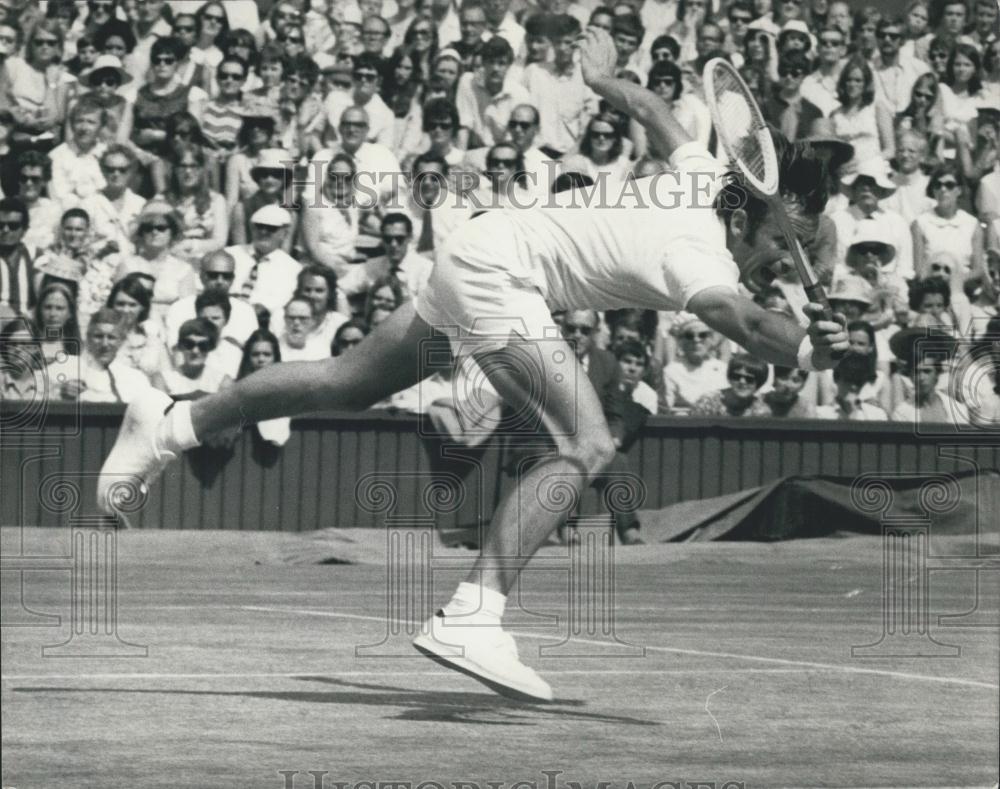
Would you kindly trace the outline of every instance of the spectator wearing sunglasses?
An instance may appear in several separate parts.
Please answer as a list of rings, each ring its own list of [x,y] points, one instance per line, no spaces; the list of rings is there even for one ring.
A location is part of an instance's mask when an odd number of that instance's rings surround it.
[[[663,373],[666,405],[673,412],[686,413],[702,397],[725,386],[726,380],[726,365],[712,354],[716,335],[707,325],[693,315],[681,313],[670,331],[676,345],[676,355],[674,360],[665,366]]]
[[[38,277],[34,269],[34,260],[38,251],[33,247],[26,246],[23,240],[30,221],[28,206],[21,200],[15,197],[0,198],[0,322],[17,317],[29,317],[36,303],[36,286]]]
[[[926,194],[935,200],[935,207],[920,214],[912,224],[914,260],[917,276],[923,277],[929,275],[929,260],[938,251],[947,251],[955,255],[961,266],[961,275],[983,274],[982,265],[984,258],[984,235],[978,219],[958,206],[965,193],[965,182],[959,169],[953,161],[941,165],[932,172]]]
[[[378,280],[390,276],[398,280],[402,286],[404,299],[409,300],[419,295],[429,276],[434,263],[430,259],[416,252],[413,246],[413,223],[405,213],[393,212],[385,215],[381,223],[381,239],[385,252],[384,256],[369,259],[358,265],[353,265],[339,282],[340,290],[348,297],[361,295]]]
[[[315,61],[304,55],[285,60],[281,85],[276,144],[288,152],[296,159],[302,156],[311,156],[322,148],[321,135],[326,123],[326,114],[321,100],[313,92],[319,77],[319,69]]]
[[[120,59],[112,55],[100,55],[91,68],[80,75],[79,86],[85,90],[70,105],[68,114],[71,118],[77,102],[88,101],[100,108],[104,113],[99,134],[100,141],[107,143],[118,141],[122,135],[127,140],[128,132],[122,125],[130,102],[118,91],[122,86],[132,81],[131,75],[123,69]],[[71,131],[67,122],[66,134],[68,138]]]
[[[231,314],[221,333],[222,338],[236,343],[239,347],[243,347],[248,337],[254,332],[258,325],[257,315],[252,306],[232,290],[236,274],[236,264],[232,255],[223,249],[206,254],[201,260],[199,277],[202,293],[216,291],[233,296],[230,300]],[[189,294],[171,304],[164,319],[168,344],[174,344],[178,338],[180,326],[186,321],[196,317],[196,294]]]
[[[697,400],[690,412],[692,416],[711,417],[738,417],[771,416],[771,409],[758,393],[767,381],[768,375],[768,365],[747,353],[739,352],[731,357],[726,370],[727,387],[705,394]]]
[[[882,102],[894,116],[905,110],[910,101],[914,85],[920,76],[930,71],[929,66],[925,62],[901,53],[901,48],[904,36],[905,24],[901,18],[889,18],[879,21],[876,30],[876,38],[878,42],[878,51],[873,61],[873,72],[876,100]]]
[[[214,70],[223,59],[222,45],[231,30],[227,11],[220,2],[207,2],[194,12],[196,38],[192,48],[191,56],[194,61],[202,64],[210,71]],[[241,3],[237,6],[253,5]],[[245,25],[236,25],[236,27],[248,27]],[[231,7],[237,4],[230,4]]]
[[[232,383],[232,378],[216,367],[208,364],[209,355],[218,346],[219,334],[217,326],[207,318],[201,317],[187,321],[181,326],[177,344],[172,347],[169,359],[150,379],[154,387],[174,397],[192,399],[216,392]]]
[[[846,36],[839,28],[829,25],[817,32],[817,50],[814,69],[803,78],[800,90],[802,95],[818,107],[825,118],[840,105],[837,96],[837,86],[846,48]]]
[[[371,53],[364,53],[355,58],[352,74],[352,88],[350,92],[334,91],[327,97],[324,107],[327,122],[324,139],[329,145],[338,138],[338,130],[344,111],[351,107],[363,109],[367,116],[366,141],[379,144],[388,148],[393,144],[395,124],[395,116],[379,95],[381,84],[381,58]]]
[[[779,129],[788,140],[796,140],[807,136],[814,123],[823,117],[823,111],[802,94],[801,88],[805,75],[809,72],[810,64],[806,55],[801,52],[789,52],[780,58],[778,66],[779,82],[774,86],[762,108],[766,120]]]
[[[24,223],[23,243],[30,248],[43,249],[51,245],[54,241],[63,211],[59,202],[45,195],[46,187],[51,179],[51,160],[45,155],[37,151],[29,150],[18,157],[17,183],[18,187],[16,195],[25,205],[30,215],[30,222]]]
[[[169,11],[164,0],[146,0],[141,3],[135,3],[131,6],[130,19],[136,42],[135,46],[123,61],[126,70],[137,80],[141,81],[145,80],[153,58],[152,49],[158,40],[172,36],[172,28],[167,15]],[[177,60],[182,59],[178,55]]]
[[[564,173],[575,172],[586,176],[596,183],[603,180],[613,183],[622,183],[631,171],[631,163],[626,153],[618,116],[604,112],[591,119],[586,132],[579,144],[579,153],[569,153],[560,160],[560,171]]]
[[[235,150],[245,114],[242,89],[248,75],[246,62],[234,57],[225,57],[219,64],[216,70],[216,81],[218,85],[218,93],[214,99],[206,103],[202,112],[201,125],[202,132],[208,143],[215,150],[218,164],[224,164],[227,156]]]

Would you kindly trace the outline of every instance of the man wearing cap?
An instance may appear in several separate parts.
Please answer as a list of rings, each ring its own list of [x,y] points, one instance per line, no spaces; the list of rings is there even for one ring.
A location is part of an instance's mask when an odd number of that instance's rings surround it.
[[[279,149],[265,149],[260,152],[257,163],[250,169],[250,176],[257,186],[258,190],[244,200],[238,201],[232,211],[231,232],[232,240],[238,244],[245,243],[251,234],[250,217],[259,209],[267,205],[289,206],[294,204],[293,167],[293,159],[289,152]],[[291,253],[298,224],[298,213],[291,213],[292,221],[282,247],[285,251]]]
[[[251,217],[251,244],[229,246],[225,251],[231,255],[235,262],[235,281],[230,288],[231,292],[246,299],[251,304],[261,304],[273,314],[279,314],[296,289],[296,277],[302,266],[281,248],[291,222],[291,215],[287,210],[276,205],[268,205],[257,210]]]
[[[206,254],[201,260],[199,277],[202,292],[216,291],[230,295],[235,278],[236,265],[233,256],[223,249]],[[240,298],[230,298],[231,314],[221,333],[222,338],[228,338],[241,348],[249,335],[258,328],[258,320],[255,312],[248,302]],[[167,311],[164,321],[166,329],[166,342],[171,346],[177,342],[180,327],[184,322],[197,317],[195,303],[197,295],[193,294],[179,299],[171,305]]]
[[[897,253],[893,271],[905,280],[914,277],[912,246],[912,237],[909,226],[899,214],[881,207],[880,202],[895,192],[895,185],[889,177],[885,163],[880,157],[860,162],[856,172],[843,176],[842,183],[850,187],[850,205],[845,209],[834,212],[831,216],[837,230],[838,251],[837,258],[840,264],[846,263],[846,253],[856,234],[858,223],[864,220],[874,221],[883,240],[894,247]]]
[[[584,83],[580,65],[575,62],[576,41],[581,29],[579,21],[567,14],[561,14],[550,19],[548,34],[553,54],[553,61],[530,64],[525,68],[523,82],[531,97],[531,103],[539,112],[536,144],[553,154],[561,155],[573,149],[582,136],[589,118],[597,112],[599,103],[595,94]]]
[[[898,18],[884,18],[877,24],[876,37],[878,41],[878,50],[872,62],[876,101],[880,102],[894,115],[904,111],[909,105],[914,84],[921,75],[929,71],[929,66],[924,62],[914,57],[908,57],[901,54],[900,49],[903,42],[905,27],[903,20]]]
[[[514,58],[514,51],[505,38],[496,36],[482,45],[479,53],[482,60],[482,78],[475,72],[467,72],[460,77],[456,94],[456,103],[462,125],[474,132],[480,141],[476,147],[493,145],[504,139],[511,113],[517,105],[532,102],[526,89],[507,77]]]
[[[375,54],[365,53],[355,59],[352,74],[353,87],[351,92],[332,91],[326,100],[324,107],[326,113],[327,125],[324,135],[324,143],[329,146],[337,139],[339,126],[345,110],[352,107],[363,109],[367,117],[366,140],[389,147],[393,144],[395,118],[393,113],[379,96],[381,59]]]

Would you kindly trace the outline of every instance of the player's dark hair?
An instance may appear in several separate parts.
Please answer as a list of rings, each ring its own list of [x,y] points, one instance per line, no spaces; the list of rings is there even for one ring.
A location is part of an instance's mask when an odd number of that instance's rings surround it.
[[[823,212],[828,198],[827,184],[831,181],[827,172],[828,160],[818,154],[810,144],[801,142],[790,142],[775,128],[769,127],[776,150],[779,166],[779,187],[786,206],[795,207],[802,216],[813,219]],[[728,223],[734,211],[740,208],[746,212],[748,219],[748,240],[752,241],[754,235],[767,216],[767,203],[753,193],[739,173],[730,173],[726,184],[716,199],[716,212]],[[794,214],[790,217],[794,227],[797,219]],[[803,244],[811,242],[812,238],[802,238]]]

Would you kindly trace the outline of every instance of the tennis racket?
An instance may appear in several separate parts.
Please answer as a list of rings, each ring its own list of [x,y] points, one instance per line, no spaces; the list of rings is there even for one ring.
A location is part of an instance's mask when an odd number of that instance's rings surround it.
[[[748,87],[734,66],[723,58],[714,58],[706,64],[703,79],[706,99],[717,135],[727,155],[743,176],[746,182],[765,202],[776,219],[788,246],[792,259],[809,301],[823,306],[826,320],[835,320],[824,289],[817,279],[788,216],[779,189],[779,163],[775,146],[761,111]]]

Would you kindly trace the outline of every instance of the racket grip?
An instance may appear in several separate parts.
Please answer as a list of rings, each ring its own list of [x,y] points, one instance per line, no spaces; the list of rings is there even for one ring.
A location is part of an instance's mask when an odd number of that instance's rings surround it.
[[[813,283],[812,285],[805,287],[807,297],[811,303],[816,303],[822,306],[824,311],[822,316],[824,320],[841,322],[834,312],[822,285],[818,283]],[[842,358],[845,353],[838,351],[831,354],[832,359],[838,360]]]

